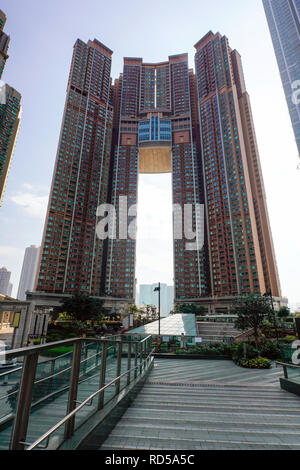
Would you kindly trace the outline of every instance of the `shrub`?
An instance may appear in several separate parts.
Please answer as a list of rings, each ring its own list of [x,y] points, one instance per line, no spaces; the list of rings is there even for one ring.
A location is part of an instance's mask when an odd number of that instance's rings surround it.
[[[231,357],[231,348],[227,345],[222,343],[220,344],[216,343],[218,344],[214,344],[197,346],[190,347],[186,349],[179,349],[179,348],[175,350],[175,354],[196,354],[206,356],[226,356]]]
[[[244,359],[244,343],[240,342],[232,346],[232,357],[233,361],[238,362],[243,359]],[[253,346],[249,344],[246,344],[246,359],[253,359],[258,357],[260,353],[258,349]]]
[[[39,337],[37,340],[36,338],[33,342],[34,345],[40,345],[41,344],[41,340]]]
[[[43,352],[43,356],[50,357],[56,357],[72,351],[73,347],[71,346],[60,346],[62,347],[58,347],[47,350]]]
[[[279,346],[275,343],[269,340],[261,344],[259,348],[260,354],[262,356],[269,359],[276,359],[281,356],[281,350]]]
[[[284,341],[290,342],[294,342],[296,340],[296,336],[291,335],[287,335],[284,339],[286,340]]]
[[[264,369],[270,369],[271,367],[271,362],[269,359],[265,358],[252,358],[254,359],[249,359],[241,361],[239,365],[240,365],[245,368]]]

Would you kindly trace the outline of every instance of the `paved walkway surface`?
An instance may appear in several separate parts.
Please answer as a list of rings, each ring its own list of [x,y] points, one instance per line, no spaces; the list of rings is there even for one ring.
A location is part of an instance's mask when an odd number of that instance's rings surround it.
[[[137,449],[170,450],[219,450],[223,449],[240,450],[300,450],[300,398],[280,389],[279,380],[283,370],[274,368],[270,370],[250,370],[240,368],[230,361],[198,360],[179,360],[157,359],[147,382],[133,403],[128,409],[102,446],[100,450]]]
[[[282,371],[282,367],[275,367],[275,364],[270,370],[249,369],[245,369],[238,366],[231,360],[205,360],[161,359],[155,361],[154,371],[151,374],[151,381],[157,381],[178,382],[182,381],[185,383],[193,382],[194,383],[203,382],[243,384],[273,385],[279,388],[279,378],[283,376]]]

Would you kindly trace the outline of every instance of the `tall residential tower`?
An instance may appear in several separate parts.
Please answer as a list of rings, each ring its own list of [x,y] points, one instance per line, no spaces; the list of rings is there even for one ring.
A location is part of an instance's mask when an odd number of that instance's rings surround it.
[[[263,0],[265,10],[281,77],[291,119],[298,149],[299,156],[300,158],[300,0]]]
[[[17,299],[22,300],[26,300],[26,291],[32,291],[33,289],[37,272],[38,263],[40,248],[34,245],[30,245],[32,246],[26,248],[24,257],[17,295]]]
[[[231,49],[226,37],[210,32],[196,44],[195,72],[189,68],[187,54],[169,56],[167,62],[145,63],[142,58],[125,58],[123,72],[113,85],[110,84],[111,51],[96,40],[86,44],[78,40],[75,45],[62,128],[45,228],[37,290],[55,294],[79,291],[134,301],[136,252],[135,229],[135,210],[139,173],[172,173],[172,189],[174,208],[174,268],[175,302],[217,303],[243,293],[272,291],[274,296],[280,297],[280,288],[258,152],[249,98],[245,85],[240,57],[237,51]],[[97,238],[96,227],[101,215],[96,208],[103,202],[113,203],[118,217],[112,231],[115,237],[105,240]],[[179,229],[185,221],[190,223],[189,233]],[[120,223],[120,215],[127,215],[125,226]],[[191,233],[199,243],[195,245],[191,242]],[[190,212],[186,211],[187,206],[194,209]]]
[[[4,191],[15,146],[20,123],[21,111],[21,94],[9,85],[0,83],[0,207],[2,200]],[[10,38],[2,31],[6,22],[6,16],[0,9],[0,79],[1,79],[8,55],[7,55]]]
[[[97,239],[95,228],[97,220],[96,211],[100,204],[107,201],[108,179],[110,159],[113,111],[111,101],[110,75],[112,51],[96,40],[85,43],[79,40],[75,44],[68,86],[65,108],[46,220],[42,246],[37,290],[46,292],[69,293],[79,291],[99,296],[103,282],[103,242]]]

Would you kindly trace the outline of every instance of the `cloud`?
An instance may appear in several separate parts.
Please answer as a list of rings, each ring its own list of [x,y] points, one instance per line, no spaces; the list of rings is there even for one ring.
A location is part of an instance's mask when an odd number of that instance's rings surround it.
[[[0,245],[0,258],[5,258],[6,260],[13,259],[14,259],[23,254],[23,250],[19,248],[2,245]]]
[[[48,200],[48,188],[42,186],[34,187],[30,184],[24,183],[22,186],[22,190],[10,197],[11,201],[17,205],[22,208],[25,214],[31,217],[36,217],[41,219],[45,218]]]

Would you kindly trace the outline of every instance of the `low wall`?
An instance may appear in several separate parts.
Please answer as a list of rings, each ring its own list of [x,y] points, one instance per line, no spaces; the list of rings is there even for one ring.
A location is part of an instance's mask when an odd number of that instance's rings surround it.
[[[300,396],[300,383],[290,380],[291,379],[280,378],[280,384],[282,389],[294,394]]]

